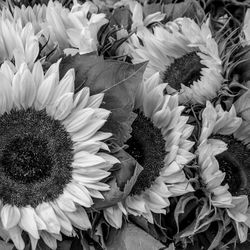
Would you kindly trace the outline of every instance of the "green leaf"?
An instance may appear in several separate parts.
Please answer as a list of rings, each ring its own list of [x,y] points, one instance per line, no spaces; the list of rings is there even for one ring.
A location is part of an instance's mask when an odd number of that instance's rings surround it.
[[[160,3],[147,3],[147,1],[144,5],[143,10],[145,16],[147,16],[154,13],[159,12],[163,11],[162,10],[162,4]]]
[[[174,212],[174,216],[177,227],[177,232],[179,232],[180,227],[179,229],[180,221],[182,220],[190,213],[192,209],[196,209],[198,201],[197,197],[195,197],[193,193],[189,193],[189,194],[182,196],[179,200],[177,204]]]
[[[76,72],[76,91],[80,90],[82,87],[86,86],[90,88],[91,95],[103,92],[105,94],[101,107],[109,110],[112,112],[102,130],[105,132],[110,132],[113,134],[113,138],[116,143],[121,146],[130,138],[131,125],[136,116],[133,112],[135,96],[139,84],[142,80],[143,74],[147,63],[141,63],[135,65],[119,61],[107,60],[103,60],[103,58],[92,54],[82,55],[78,54],[74,56],[69,56],[63,59],[60,65],[60,78],[71,68],[74,68]]]
[[[7,231],[0,227],[0,237],[5,241],[7,241],[9,239],[9,235],[8,235]]]
[[[74,68],[76,77],[75,78],[75,92],[77,92],[82,89],[84,85],[88,78],[88,72],[92,66],[93,67],[96,64],[104,60],[102,59],[104,58],[97,56],[94,52],[82,55],[78,54],[77,54],[73,56],[69,55],[62,58],[59,68],[59,75],[61,80],[63,77],[69,69]]]
[[[202,223],[200,223],[204,218],[204,220],[208,219],[208,216],[214,211],[211,209],[211,205],[208,199],[204,197],[201,200],[200,204],[202,203],[203,205],[197,217],[196,223],[196,227],[195,227],[197,232],[205,225],[199,225]]]
[[[182,17],[188,17],[194,19],[198,22],[202,22],[205,17],[205,13],[203,9],[200,5],[198,1],[192,0],[185,0],[184,2],[176,3],[172,3],[164,5],[163,9],[163,13],[166,13],[166,21],[172,21],[177,18]]]
[[[113,133],[113,136],[116,143],[121,146],[130,138],[131,125],[136,116],[133,112],[135,96],[138,86],[141,83],[144,71],[145,71],[146,63],[141,63],[135,65],[119,61],[103,60],[92,67],[88,72],[88,78],[85,85],[89,87],[92,94],[96,94],[101,92],[105,93],[101,107],[110,110],[112,113],[102,129],[105,132],[109,132]]]
[[[134,158],[127,153],[122,149],[120,148],[115,154],[114,152],[114,156],[119,159],[121,163],[120,162],[121,166],[120,169],[114,172],[112,177],[114,177],[106,183],[110,185],[110,190],[102,193],[105,199],[103,200],[98,199],[94,201],[94,205],[93,208],[98,210],[112,206],[116,204],[120,201],[126,198],[130,192],[133,186],[136,181],[139,174],[142,170],[143,169]]]
[[[218,247],[220,245],[223,238],[224,229],[223,224],[222,222],[218,222],[218,229],[217,233],[208,249],[209,250],[217,249],[215,248]]]
[[[124,227],[118,233],[114,235],[110,235],[109,239],[107,243],[107,250],[134,250],[132,249],[141,250],[156,250],[163,249],[174,250],[173,245],[169,248],[168,248],[161,243],[155,239],[150,235],[138,227],[133,224],[129,223],[130,224],[124,225]]]
[[[111,17],[110,18],[110,25],[111,27],[114,26],[122,27],[127,30],[130,31],[132,24],[132,14],[129,9],[129,8],[125,6],[126,7],[120,7],[115,9]]]

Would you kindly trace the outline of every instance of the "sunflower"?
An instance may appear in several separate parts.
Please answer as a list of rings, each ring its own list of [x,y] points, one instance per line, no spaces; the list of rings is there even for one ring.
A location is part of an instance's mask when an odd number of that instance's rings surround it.
[[[0,21],[0,59],[2,64],[5,59],[13,60],[18,68],[22,62],[26,62],[31,69],[38,55],[39,51],[39,45],[38,40],[34,33],[33,27],[32,27],[31,23],[28,23],[24,26],[21,25],[21,21],[19,19],[17,22],[8,20],[2,17]]]
[[[34,64],[33,71],[29,70],[27,64],[23,63],[15,72],[7,61],[1,66],[0,119],[0,207],[0,215],[3,228],[7,232],[18,250],[24,249],[24,242],[21,235],[24,230],[29,236],[33,249],[35,249],[40,236],[50,248],[56,249],[56,240],[61,240],[61,233],[71,237],[75,232],[73,227],[85,230],[91,227],[85,208],[89,208],[93,203],[92,197],[103,198],[101,191],[108,190],[109,186],[101,181],[109,175],[108,171],[118,160],[107,153],[109,149],[103,140],[109,138],[112,134],[99,131],[108,118],[110,111],[99,108],[103,98],[103,93],[90,96],[89,88],[84,88],[74,95],[74,69],[69,70],[59,82],[59,61],[51,66],[45,74],[39,61]]]
[[[247,211],[248,203],[248,197],[245,195],[236,195],[241,185],[238,176],[236,178],[232,175],[239,174],[234,170],[241,168],[241,164],[246,163],[248,168],[249,159],[242,160],[249,153],[237,137],[236,134],[240,127],[242,122],[241,118],[236,116],[236,113],[234,105],[229,111],[224,111],[220,105],[218,105],[214,108],[210,102],[207,102],[206,107],[202,114],[202,128],[197,151],[196,152],[198,159],[199,175],[212,204],[214,208],[221,209],[226,209],[228,215],[236,224],[237,232],[241,242],[245,241],[247,234],[247,230],[250,225],[249,221],[250,215]]]
[[[136,63],[147,60],[149,61],[143,77],[147,79],[155,73],[160,72],[162,82],[168,83],[167,92],[170,94],[177,92],[179,93],[179,100],[181,104],[190,103],[203,103],[217,96],[217,92],[221,87],[223,80],[221,73],[222,70],[221,61],[218,54],[218,45],[212,37],[208,24],[204,23],[200,27],[192,20],[188,18],[179,18],[174,21],[167,23],[165,26],[161,25],[157,25],[152,28],[152,32],[144,27],[143,31],[130,37],[129,43],[131,48],[130,52],[133,62]]]
[[[83,4],[79,4],[76,0],[70,10],[57,1],[50,1],[47,6],[43,5],[35,5],[34,8],[22,6],[22,8],[15,6],[12,14],[9,9],[4,9],[2,14],[3,18],[7,18],[15,22],[20,19],[23,26],[30,22],[41,45],[42,49],[41,56],[49,54],[52,50],[56,49],[59,51],[65,50],[65,53],[75,53],[79,52],[81,54],[92,52],[97,50],[98,41],[97,38],[97,32],[102,25],[108,22],[103,13],[97,14],[98,9],[94,4],[88,1]]]
[[[134,157],[143,168],[128,197],[117,205],[104,211],[104,215],[107,221],[113,226],[117,228],[121,227],[122,218],[121,220],[122,213],[138,216],[142,216],[147,219],[152,224],[153,220],[152,212],[157,213],[166,213],[165,208],[169,206],[169,197],[179,196],[193,191],[193,189],[187,178],[183,169],[195,156],[189,151],[194,143],[188,140],[193,130],[192,126],[187,124],[188,117],[182,116],[183,106],[178,106],[178,96],[163,95],[167,84],[159,84],[160,77],[158,72],[141,85],[137,93],[135,108],[135,112],[137,113],[137,117],[132,125],[132,136],[127,142],[128,148],[126,149],[129,154]]]

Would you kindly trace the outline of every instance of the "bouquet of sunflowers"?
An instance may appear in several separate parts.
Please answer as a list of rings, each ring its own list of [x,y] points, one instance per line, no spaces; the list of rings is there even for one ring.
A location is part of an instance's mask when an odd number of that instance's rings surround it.
[[[90,1],[68,0],[57,1],[47,0],[0,0],[0,250],[177,250],[248,249],[248,229],[250,225],[250,113],[250,8],[249,1],[231,0],[144,0],[94,0]]]

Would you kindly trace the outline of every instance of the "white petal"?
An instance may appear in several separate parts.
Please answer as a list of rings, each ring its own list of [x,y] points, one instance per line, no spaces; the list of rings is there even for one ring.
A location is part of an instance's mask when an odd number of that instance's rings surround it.
[[[66,128],[69,133],[76,132],[81,128],[85,126],[86,122],[90,119],[95,112],[95,110],[91,108],[86,108],[77,112],[77,116],[72,120],[68,123],[66,118],[64,123]]]
[[[55,120],[62,120],[66,118],[71,112],[73,107],[73,93],[67,93],[65,94],[59,98],[55,104],[55,105],[52,110],[52,118],[53,116]]]
[[[53,209],[49,203],[43,202],[45,203],[40,204],[36,207],[36,211],[39,216],[45,223],[47,227],[47,231],[51,233],[59,234],[60,230],[60,224],[55,213]]]
[[[27,65],[23,64],[22,64],[19,70],[13,79],[13,89],[14,101],[16,105],[20,110],[21,106],[22,108],[26,109],[32,105],[34,101],[36,93],[36,87],[31,74],[29,70],[27,69]]]
[[[74,202],[71,200],[65,199],[62,194],[61,196],[59,196],[57,200],[56,201],[56,202],[58,206],[62,211],[73,212],[77,209],[76,208]]]
[[[94,121],[94,120],[86,124],[85,125],[82,129],[72,135],[72,140],[76,142],[81,141],[87,140],[88,139],[92,136],[103,126],[106,121],[107,120],[100,120]]]
[[[10,81],[0,72],[1,84],[0,101],[0,115],[4,114],[6,112],[10,112],[13,106],[13,103],[12,90]]]
[[[122,219],[123,217],[122,212],[118,206],[112,206],[114,207],[110,207],[104,210],[104,216],[107,222],[113,227],[117,229],[121,228],[122,224]]]
[[[69,93],[73,93],[74,91],[74,84],[75,76],[74,69],[71,69],[67,71],[67,72],[64,76],[60,81],[55,91],[55,93],[53,99],[55,101],[59,98],[63,96],[64,94]]]
[[[40,62],[41,61],[37,61],[34,65],[32,71],[32,75],[37,88],[38,89],[40,85],[43,81],[44,79],[44,75],[42,66]]]
[[[80,207],[78,207],[76,212],[71,213],[69,212],[65,212],[67,216],[71,221],[74,226],[80,229],[81,229],[85,230],[91,228],[91,224],[89,220],[88,216],[84,208]]]
[[[46,245],[50,247],[51,249],[55,250],[57,247],[57,240],[50,234],[45,231],[41,231],[40,234]]]
[[[85,187],[80,185],[72,182],[68,184],[65,189],[66,190],[72,195],[72,197],[76,198],[77,199],[73,199],[81,205],[85,207],[90,207],[93,203],[93,202],[90,196],[88,191]]]
[[[16,227],[10,228],[8,231],[9,234],[11,239],[13,242],[15,246],[18,250],[23,250],[25,247],[25,245],[21,235],[22,231],[21,230],[17,225]]]
[[[8,204],[4,205],[1,211],[1,217],[3,225],[4,228],[7,229],[11,228],[17,225],[20,219],[21,214],[20,213],[19,209],[15,206],[12,206]]]
[[[34,238],[30,233],[29,236],[31,244],[31,248],[32,250],[36,250],[37,245],[38,241],[38,239]]]
[[[34,215],[35,212],[33,208],[29,206],[25,207],[20,208],[21,214],[21,218],[19,224],[20,227],[27,232],[32,235],[35,239],[39,239],[39,235],[37,225],[35,220]]]
[[[100,104],[101,105],[104,95],[104,93],[99,93],[101,94],[97,94],[89,97],[88,103],[87,106],[93,108],[99,108]]]
[[[60,223],[62,229],[68,231],[68,232],[72,232],[73,230],[73,228],[70,221],[66,216],[63,211],[59,208],[57,204],[52,202],[51,205],[53,208],[55,212]],[[73,209],[72,211],[74,211]]]
[[[52,97],[57,83],[57,79],[56,81],[57,75],[54,73],[53,73],[47,77],[41,84],[39,88],[37,93],[37,97],[35,101],[35,106],[36,110],[41,110],[45,108],[51,100]]]

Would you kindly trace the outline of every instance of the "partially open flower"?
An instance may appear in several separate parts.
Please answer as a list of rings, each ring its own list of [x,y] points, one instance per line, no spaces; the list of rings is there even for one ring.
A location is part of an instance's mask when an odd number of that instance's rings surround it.
[[[236,113],[234,105],[228,112],[223,110],[219,104],[214,108],[210,102],[207,102],[206,107],[202,114],[202,128],[197,151],[196,152],[198,159],[199,175],[204,186],[205,192],[210,198],[211,204],[216,208],[221,208],[225,209],[236,225],[236,230],[241,241],[245,241],[249,224],[249,215],[246,208],[248,205],[247,196],[243,195],[237,196],[245,181],[242,169],[249,166],[249,151],[240,140],[237,135],[237,132],[241,126],[242,120],[241,118],[236,116]]]
[[[32,249],[36,249],[37,240],[41,237],[50,248],[56,249],[56,240],[61,240],[61,233],[71,236],[74,232],[74,227],[85,230],[91,227],[88,216],[84,208],[90,207],[93,203],[92,197],[103,198],[100,191],[108,190],[109,186],[101,181],[109,175],[108,171],[118,160],[108,154],[109,149],[103,140],[109,138],[112,134],[99,131],[108,118],[110,111],[99,108],[103,98],[103,94],[90,95],[88,87],[74,95],[74,70],[70,69],[59,82],[59,61],[51,66],[45,75],[39,60],[30,71],[25,63],[21,64],[20,68],[13,71],[6,61],[2,66],[0,72],[1,79],[0,94],[0,208],[0,216],[3,227],[8,233],[17,249],[24,249],[24,242],[22,238],[22,231],[27,232],[31,241]]]
[[[132,125],[132,137],[127,141],[128,147],[126,150],[130,155],[134,157],[143,168],[130,194],[124,202],[120,202],[117,207],[110,208],[104,212],[106,220],[112,225],[118,228],[121,227],[121,219],[122,213],[145,217],[152,224],[153,220],[152,212],[157,213],[166,213],[165,209],[170,203],[168,198],[182,195],[194,191],[187,178],[183,169],[194,157],[190,150],[194,143],[188,140],[193,130],[192,126],[187,124],[188,117],[182,116],[183,106],[178,106],[178,96],[163,95],[166,84],[159,84],[159,75],[158,72],[141,85],[137,94],[135,108],[135,112],[137,113],[137,117]]]

